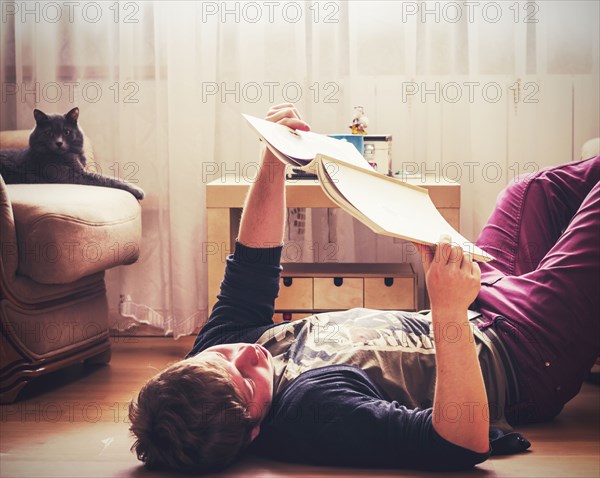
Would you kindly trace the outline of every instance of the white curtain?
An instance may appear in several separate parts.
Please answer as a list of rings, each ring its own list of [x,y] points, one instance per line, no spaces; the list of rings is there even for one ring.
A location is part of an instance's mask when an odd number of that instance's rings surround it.
[[[363,105],[370,120],[369,134],[393,134],[393,169],[448,175],[462,183],[461,231],[474,240],[491,211],[497,192],[516,174],[578,158],[580,145],[599,134],[599,8],[597,0],[524,2],[396,2],[392,1],[306,2],[80,2],[72,7],[59,2],[15,2],[11,11],[3,2],[1,129],[32,128],[32,108],[64,113],[75,104],[81,108],[80,122],[93,143],[102,173],[137,181],[145,190],[141,259],[135,265],[108,271],[107,280],[111,308],[117,328],[144,321],[178,337],[196,330],[207,319],[206,265],[201,252],[206,241],[205,184],[224,174],[240,174],[259,157],[257,141],[239,113],[263,115],[272,103],[294,101],[316,132],[346,133],[355,105]],[[302,246],[302,261],[402,261],[402,244],[377,236],[340,211],[289,211],[288,241]]]

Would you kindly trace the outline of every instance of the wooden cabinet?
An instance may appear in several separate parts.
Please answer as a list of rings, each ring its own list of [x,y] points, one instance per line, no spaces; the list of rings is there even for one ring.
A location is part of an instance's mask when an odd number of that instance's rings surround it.
[[[233,245],[238,232],[242,208],[249,188],[253,180],[230,175],[225,176],[211,181],[206,187],[207,223],[208,233],[206,242],[202,244],[202,253],[208,269],[208,311],[214,306],[222,278],[227,255],[233,252]],[[403,178],[409,183],[426,188],[437,209],[455,229],[459,230],[460,206],[460,184],[435,176]],[[379,289],[378,282],[366,282],[365,277],[385,279],[387,273],[380,268],[387,264],[378,264],[370,271],[376,275],[363,275],[353,276],[363,279],[363,302],[364,307],[385,306],[380,308],[413,310],[418,308],[411,292],[397,284],[389,289]],[[286,182],[286,202],[288,207],[315,208],[337,208],[323,191],[317,181],[305,180],[292,180]],[[277,310],[313,310],[314,302],[309,308],[305,307],[313,298],[314,277],[331,278],[335,277],[331,272],[327,273],[327,268],[336,267],[342,264],[334,263],[322,263],[321,276],[306,275],[302,277],[310,279],[301,287],[292,286],[288,291],[283,288],[276,304]],[[325,297],[326,304],[332,304],[336,297]],[[287,263],[283,265],[286,269],[297,265]],[[364,264],[353,264],[360,269],[354,269],[360,271]],[[334,289],[337,295],[341,289]]]
[[[279,296],[275,303],[276,314],[273,321],[295,320],[317,312],[348,309],[358,307],[386,310],[417,310],[417,291],[416,276],[410,264],[368,263],[284,263]]]

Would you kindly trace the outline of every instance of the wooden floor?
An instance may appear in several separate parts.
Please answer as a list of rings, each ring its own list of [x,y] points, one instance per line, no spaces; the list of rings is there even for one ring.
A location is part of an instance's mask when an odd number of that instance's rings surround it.
[[[192,336],[176,341],[168,338],[113,338],[113,358],[110,366],[76,366],[40,381],[26,392],[26,399],[15,404],[0,406],[0,477],[132,477],[169,476],[165,473],[150,473],[143,468],[129,449],[133,441],[128,432],[127,406],[145,380],[169,363],[183,357],[193,342]],[[413,476],[542,477],[600,477],[600,387],[586,383],[581,392],[554,422],[519,428],[532,443],[531,451],[510,457],[492,458],[467,474],[432,474],[386,470],[326,468],[292,465],[248,457],[219,476],[228,477],[277,477],[281,476],[314,477],[348,476],[359,477]]]

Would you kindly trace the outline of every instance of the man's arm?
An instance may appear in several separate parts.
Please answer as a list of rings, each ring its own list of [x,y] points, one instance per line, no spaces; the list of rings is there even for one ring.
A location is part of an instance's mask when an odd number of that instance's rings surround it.
[[[431,301],[432,318],[436,348],[436,366],[437,372],[433,412],[433,426],[440,436],[452,443],[480,453],[489,451],[489,415],[485,385],[477,355],[473,336],[467,316],[468,306],[476,299],[480,286],[480,270],[469,254],[464,254],[461,247],[451,245],[447,239],[442,238],[436,249],[433,259],[425,246],[419,246],[426,274],[426,281]]]
[[[245,245],[257,248],[267,248],[281,245],[283,241],[286,206],[285,205],[285,165],[274,156],[266,147],[262,157],[259,174],[256,181],[252,184],[246,199],[241,220],[238,241]],[[308,124],[301,120],[298,112],[292,104],[284,104],[276,106],[269,110],[266,119],[275,122],[283,124],[294,129],[309,130]]]
[[[247,196],[237,241],[234,252],[227,258],[225,272],[218,296],[207,323],[200,332],[188,357],[194,355],[211,346],[224,343],[254,342],[267,327],[271,326],[275,300],[279,289],[279,280],[281,269],[280,260],[284,227],[285,205],[285,187],[284,165],[269,152],[264,151],[258,178],[252,185]],[[299,119],[298,113],[291,104],[277,106],[268,111],[267,120],[281,123],[293,128],[308,130],[308,125]]]

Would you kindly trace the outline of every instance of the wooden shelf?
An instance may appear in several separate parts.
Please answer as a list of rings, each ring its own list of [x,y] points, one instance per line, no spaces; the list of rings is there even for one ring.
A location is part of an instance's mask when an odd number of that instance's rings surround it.
[[[283,268],[282,277],[377,277],[412,277],[414,272],[410,264],[396,263],[345,263],[335,262],[313,263],[284,263],[281,264]]]

